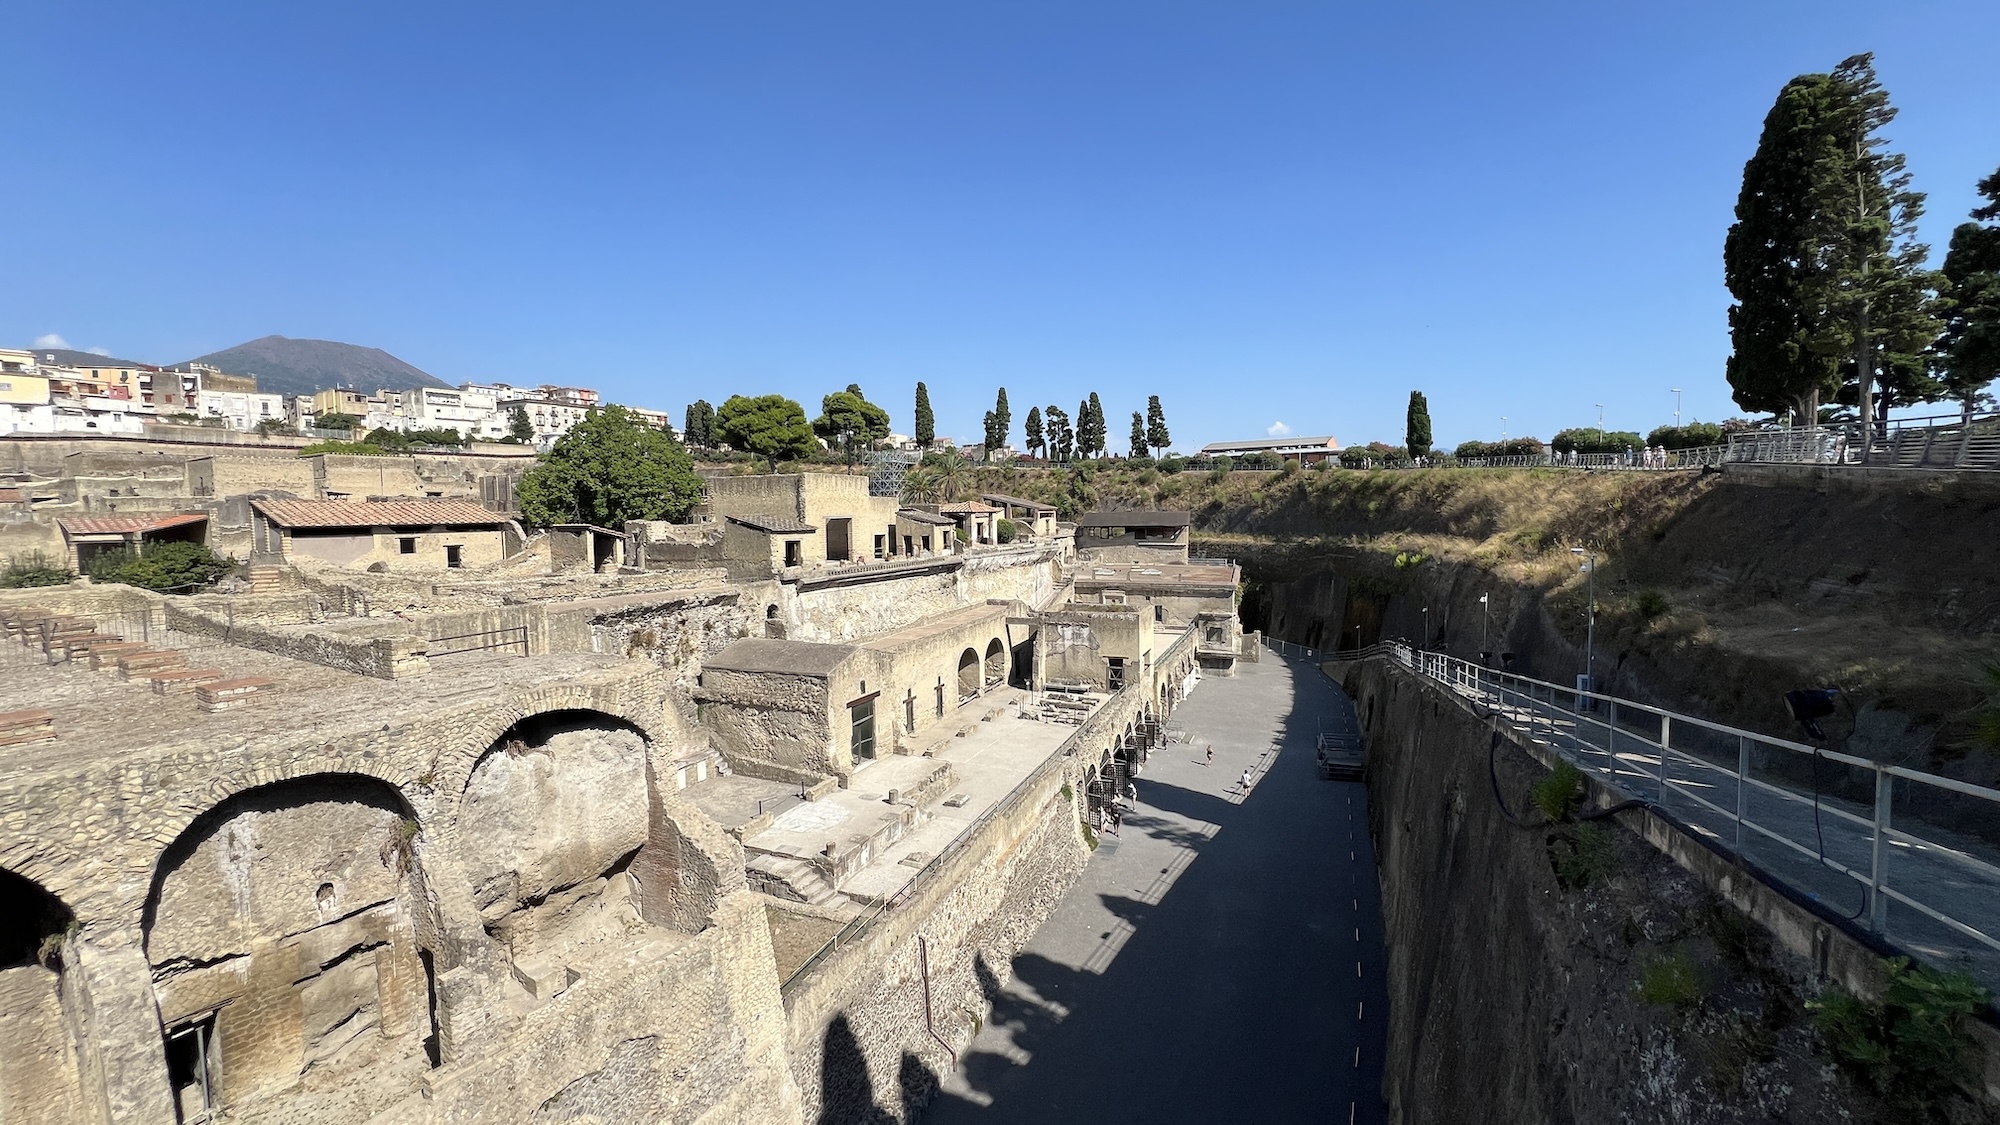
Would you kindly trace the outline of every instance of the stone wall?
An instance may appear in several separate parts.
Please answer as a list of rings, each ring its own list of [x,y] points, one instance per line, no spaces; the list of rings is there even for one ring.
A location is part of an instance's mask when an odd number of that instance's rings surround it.
[[[364,618],[339,628],[304,625],[272,625],[224,617],[187,605],[169,602],[163,606],[167,625],[174,630],[222,639],[231,644],[305,662],[381,679],[394,679],[425,674],[429,669],[426,640],[407,622],[392,619],[376,622]]]
[[[234,1121],[442,1123],[598,1119],[682,1122],[799,1121],[799,1095],[786,1067],[784,1019],[762,912],[743,884],[741,848],[672,792],[655,787],[686,740],[659,672],[640,662],[606,661],[529,689],[494,688],[305,726],[260,725],[235,743],[164,740],[138,753],[50,756],[0,772],[0,869],[20,878],[0,881],[0,912],[17,917],[22,879],[75,914],[49,969],[0,973],[9,1015],[6,1097],[74,1111],[41,1120],[150,1125],[176,1119],[165,1032],[212,1022],[219,1086]],[[41,1047],[56,1009],[77,1055]]]
[[[1532,809],[1528,788],[1546,776],[1554,756],[1467,710],[1452,693],[1377,660],[1343,666],[1341,676],[1357,703],[1367,736],[1370,824],[1377,843],[1388,954],[1389,1038],[1384,1094],[1392,1122],[1463,1120],[1742,1122],[1773,1120],[1895,1120],[1841,1082],[1815,1047],[1802,1004],[1832,981],[1865,995],[1881,988],[1881,957],[1841,920],[1787,897],[1651,810],[1634,809],[1602,822],[1609,873],[1585,883],[1565,882],[1552,864],[1570,838]],[[1671,1006],[1643,1003],[1635,993],[1644,965],[1675,955],[1688,958],[1706,996],[1686,1020]],[[1976,1023],[1988,1100],[2000,1095],[2000,1036]],[[1615,797],[1588,784],[1584,807],[1605,807]],[[1496,794],[1527,824],[1510,822]]]

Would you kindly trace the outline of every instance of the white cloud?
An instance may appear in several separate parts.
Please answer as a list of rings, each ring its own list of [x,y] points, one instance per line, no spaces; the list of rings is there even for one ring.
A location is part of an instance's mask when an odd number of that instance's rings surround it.
[[[112,354],[108,349],[96,346],[84,349],[87,353],[95,355],[108,357]]]
[[[1274,421],[1266,430],[1267,436],[1275,438],[1289,435],[1293,432],[1290,427],[1281,421]]]
[[[35,348],[69,349],[70,346],[66,340],[58,334],[52,333],[37,337],[31,345]]]

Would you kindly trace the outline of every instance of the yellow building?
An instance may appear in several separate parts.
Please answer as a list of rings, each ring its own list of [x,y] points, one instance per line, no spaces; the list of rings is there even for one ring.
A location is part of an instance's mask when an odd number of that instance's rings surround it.
[[[52,400],[49,379],[35,375],[16,374],[11,371],[0,372],[0,403],[12,405],[46,405]]]

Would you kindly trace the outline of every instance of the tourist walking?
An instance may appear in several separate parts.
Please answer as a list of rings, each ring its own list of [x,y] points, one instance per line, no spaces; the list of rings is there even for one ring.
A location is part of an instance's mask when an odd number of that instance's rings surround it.
[[[1212,766],[1214,755],[1213,747],[1210,743],[1206,749],[1206,765]]]
[[[1252,779],[1252,770],[1246,767],[1241,774],[1240,782],[1242,790],[1246,793],[1250,790]]]

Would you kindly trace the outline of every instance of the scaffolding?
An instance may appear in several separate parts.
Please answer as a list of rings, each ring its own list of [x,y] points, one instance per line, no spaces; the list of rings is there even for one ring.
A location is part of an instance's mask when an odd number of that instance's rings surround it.
[[[921,454],[894,450],[879,450],[869,453],[869,494],[873,496],[901,497],[905,475],[921,461]]]

